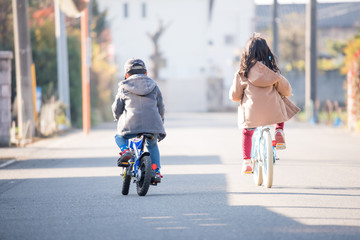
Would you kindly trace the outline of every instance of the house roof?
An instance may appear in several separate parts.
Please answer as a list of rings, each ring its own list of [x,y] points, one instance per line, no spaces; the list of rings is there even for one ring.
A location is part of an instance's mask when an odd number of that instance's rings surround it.
[[[340,3],[318,3],[317,6],[318,15],[317,18],[317,23],[319,28],[329,28],[333,27],[338,28],[358,28],[360,25],[360,2],[342,2]],[[269,28],[272,21],[272,5],[256,5],[255,10],[256,17],[255,24],[255,29],[258,30],[265,29]],[[280,19],[285,16],[292,13],[305,14],[306,10],[306,4],[278,4],[278,16]]]

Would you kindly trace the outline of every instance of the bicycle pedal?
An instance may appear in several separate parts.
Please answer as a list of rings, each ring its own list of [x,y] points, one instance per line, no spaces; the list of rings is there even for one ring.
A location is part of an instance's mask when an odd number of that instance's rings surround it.
[[[128,167],[129,165],[129,163],[127,162],[121,162],[119,165],[119,167]]]

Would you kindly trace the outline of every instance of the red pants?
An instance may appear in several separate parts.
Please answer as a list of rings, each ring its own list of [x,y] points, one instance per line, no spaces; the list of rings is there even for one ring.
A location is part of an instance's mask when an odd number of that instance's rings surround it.
[[[242,143],[243,149],[243,159],[251,159],[251,154],[252,140],[252,136],[255,130],[256,129],[249,128],[251,129],[244,128],[243,131]],[[284,122],[276,124],[275,130],[284,128]]]

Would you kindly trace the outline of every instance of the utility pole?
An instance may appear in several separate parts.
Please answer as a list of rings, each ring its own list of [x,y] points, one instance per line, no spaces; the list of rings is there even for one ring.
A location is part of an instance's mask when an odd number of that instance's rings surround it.
[[[272,18],[273,34],[273,51],[276,57],[279,57],[278,52],[278,4],[277,0],[274,0],[273,3],[273,10]]]
[[[65,15],[60,9],[59,0],[54,0],[55,20],[55,29],[57,52],[58,86],[58,95],[59,101],[66,105],[66,110],[65,114],[68,121],[71,122],[70,107],[70,98],[69,81],[68,58],[68,53],[66,32],[65,21]]]
[[[316,22],[317,14],[317,4],[316,0],[309,0],[307,5],[306,16],[306,54],[305,83],[305,96],[306,112],[307,120],[312,122],[317,123],[317,108],[316,104],[317,96],[317,79],[316,81],[317,73],[317,47],[316,49],[317,41],[317,20]]]
[[[17,93],[19,137],[22,144],[33,137],[35,133],[35,125],[33,101],[31,71],[31,64],[32,60],[31,53],[30,35],[28,25],[28,0],[13,0],[12,3],[13,10],[14,32],[15,66],[16,64],[16,87]]]
[[[89,67],[91,64],[91,44],[89,30],[89,14],[91,19],[91,0],[86,0],[78,1],[79,4],[75,4],[75,0],[66,0],[60,1],[60,5],[61,11],[69,17],[75,18],[80,17],[81,33],[81,62],[82,84],[82,109],[83,129],[83,133],[88,134],[90,130],[90,78]],[[62,45],[62,51],[67,53],[67,49],[66,45]],[[69,57],[65,56],[66,62]],[[65,70],[66,74],[68,74],[68,70]],[[69,65],[65,63],[66,67]],[[90,8],[90,14],[88,11]],[[64,97],[67,98],[66,94]],[[65,33],[65,30],[62,31]],[[59,0],[55,0],[56,2]]]
[[[82,77],[82,103],[83,131],[86,134],[88,134],[90,130],[90,88],[89,65],[89,54],[88,50],[89,46],[88,33],[88,8],[83,10],[81,17],[81,45]]]

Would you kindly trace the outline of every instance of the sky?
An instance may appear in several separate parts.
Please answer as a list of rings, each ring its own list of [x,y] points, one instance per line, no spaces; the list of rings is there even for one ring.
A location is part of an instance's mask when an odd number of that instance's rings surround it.
[[[306,3],[310,1],[308,0],[278,0],[278,3],[281,4],[301,3]],[[360,0],[318,0],[318,2],[360,2]],[[258,4],[272,4],[274,0],[255,0],[255,3]]]

